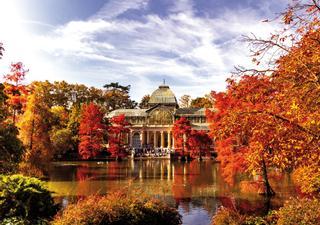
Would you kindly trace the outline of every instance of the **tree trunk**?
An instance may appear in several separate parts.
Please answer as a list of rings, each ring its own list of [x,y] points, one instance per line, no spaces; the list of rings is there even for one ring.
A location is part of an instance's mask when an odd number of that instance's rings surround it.
[[[16,111],[17,110],[13,109],[13,124],[16,125],[15,122],[16,124]]]
[[[269,181],[268,180],[268,175],[266,166],[264,158],[262,158],[262,173],[264,185],[265,187],[265,191],[264,195],[268,197],[274,196],[275,194],[275,193],[270,185]]]

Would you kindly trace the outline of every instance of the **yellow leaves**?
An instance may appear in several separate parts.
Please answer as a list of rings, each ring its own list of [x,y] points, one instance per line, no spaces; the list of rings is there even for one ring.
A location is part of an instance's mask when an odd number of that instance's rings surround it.
[[[290,24],[293,20],[293,11],[292,10],[288,10],[286,14],[285,14],[283,18],[283,22],[286,24]]]
[[[301,167],[294,171],[293,176],[294,181],[300,186],[302,191],[306,193],[312,193],[317,191],[320,187],[320,168],[316,165],[309,165],[311,166],[307,166]]]
[[[292,111],[293,110],[298,110],[299,108],[298,103],[297,105],[295,101],[293,101],[290,107]]]

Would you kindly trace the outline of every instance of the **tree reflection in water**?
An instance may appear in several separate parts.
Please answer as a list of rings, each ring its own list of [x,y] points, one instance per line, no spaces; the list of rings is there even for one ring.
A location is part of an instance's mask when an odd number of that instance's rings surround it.
[[[54,163],[50,173],[50,180],[48,183],[49,188],[55,192],[57,197],[63,197],[67,196],[68,200],[74,200],[74,196],[87,196],[93,194],[104,194],[124,188],[132,190],[143,190],[146,194],[158,197],[178,207],[180,212],[191,221],[194,221],[194,217],[201,216],[202,220],[209,221],[219,206],[235,208],[241,212],[251,213],[265,213],[269,207],[276,208],[280,206],[286,198],[295,194],[295,189],[291,182],[290,178],[285,174],[279,174],[275,173],[270,176],[272,184],[278,194],[271,201],[267,201],[262,197],[254,193],[240,193],[240,182],[235,181],[235,185],[231,186],[227,185],[220,176],[219,164],[209,161],[173,162],[169,160],[142,160],[140,161],[104,162],[82,162]]]

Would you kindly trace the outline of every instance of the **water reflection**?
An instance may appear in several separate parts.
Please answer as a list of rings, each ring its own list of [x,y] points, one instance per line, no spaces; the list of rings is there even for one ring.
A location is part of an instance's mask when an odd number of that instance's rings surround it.
[[[274,207],[280,206],[285,199],[294,194],[295,190],[290,180],[287,176],[282,174],[273,176],[271,183],[277,193],[276,198],[272,199],[269,205],[263,198],[253,194],[242,194],[239,190],[239,185],[237,181],[233,187],[228,186],[223,180],[220,175],[219,165],[211,161],[206,161],[200,162],[195,160],[187,163],[179,162],[174,162],[159,159],[159,160],[126,161],[120,162],[66,162],[54,163],[50,171],[50,180],[48,183],[50,190],[54,191],[56,197],[66,200],[73,200],[85,196],[93,194],[105,194],[126,187],[134,190],[141,189],[148,194],[162,198],[169,203],[177,207],[179,211],[183,216],[183,224],[209,224],[212,216],[220,205],[231,208],[235,208],[243,212],[260,213],[265,211],[269,206]]]

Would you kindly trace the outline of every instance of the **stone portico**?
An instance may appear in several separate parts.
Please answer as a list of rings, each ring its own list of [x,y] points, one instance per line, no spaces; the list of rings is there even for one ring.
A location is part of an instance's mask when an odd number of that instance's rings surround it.
[[[130,133],[126,136],[126,144],[133,149],[141,149],[150,150],[154,149],[167,150],[174,150],[174,140],[172,132],[173,122],[181,117],[186,117],[191,123],[193,129],[202,130],[208,130],[208,124],[206,123],[205,110],[204,108],[179,108],[175,95],[167,85],[160,85],[158,89],[151,94],[147,109],[120,109],[112,111],[108,115],[109,118],[119,115],[124,114],[128,122],[131,123]]]

